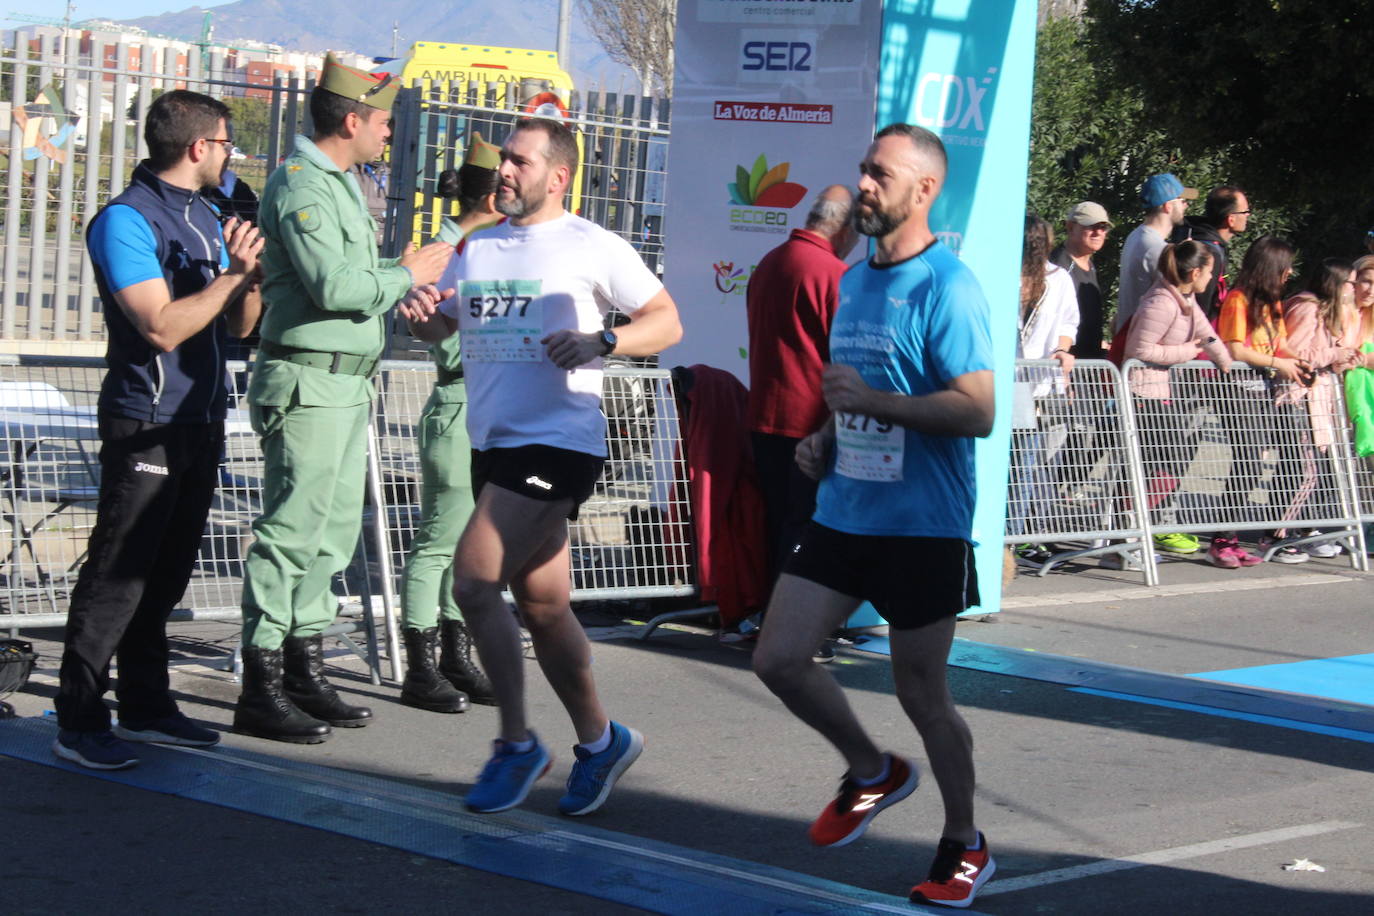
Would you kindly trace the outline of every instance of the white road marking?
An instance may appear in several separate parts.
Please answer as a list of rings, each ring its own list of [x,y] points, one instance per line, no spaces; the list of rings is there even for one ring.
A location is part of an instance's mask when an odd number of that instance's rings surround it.
[[[1239,578],[1228,581],[1170,585],[1151,588],[1135,585],[1127,588],[1037,596],[1007,596],[1002,599],[1001,606],[1002,610],[1043,607],[1177,597],[1190,595],[1318,585],[1328,585],[1360,580],[1347,575],[1317,574],[1310,574],[1251,579]]]
[[[1278,829],[1107,860],[990,882],[979,893],[980,897],[1001,893],[1008,893],[1130,869],[1154,865],[1160,865],[1202,856],[1362,827],[1359,823],[1332,821]]]

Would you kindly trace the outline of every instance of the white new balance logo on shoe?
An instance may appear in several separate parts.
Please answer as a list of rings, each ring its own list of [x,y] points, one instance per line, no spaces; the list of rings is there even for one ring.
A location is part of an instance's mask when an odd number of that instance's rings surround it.
[[[884,793],[865,793],[860,796],[858,801],[852,808],[853,811],[862,811],[871,809],[880,801],[884,798]]]
[[[970,884],[974,883],[975,877],[979,871],[979,867],[969,862],[961,862],[962,873],[954,876],[954,880],[959,880]]]

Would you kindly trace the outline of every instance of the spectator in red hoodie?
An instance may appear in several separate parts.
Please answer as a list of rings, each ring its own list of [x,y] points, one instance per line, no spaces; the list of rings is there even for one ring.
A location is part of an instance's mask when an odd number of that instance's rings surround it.
[[[828,335],[838,303],[838,283],[846,268],[844,260],[858,239],[851,225],[854,192],[840,184],[825,188],[814,201],[803,229],[793,230],[787,241],[764,256],[751,275],[747,291],[750,383],[748,417],[757,474],[765,505],[769,589],[776,578],[782,558],[792,549],[815,509],[817,482],[803,475],[794,462],[794,450],[801,439],[820,428],[829,415],[821,393],[822,370],[829,359]]]

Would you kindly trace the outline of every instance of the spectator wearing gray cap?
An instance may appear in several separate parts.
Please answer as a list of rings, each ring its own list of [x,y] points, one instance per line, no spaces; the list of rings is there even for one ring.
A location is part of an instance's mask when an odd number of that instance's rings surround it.
[[[1113,225],[1105,208],[1096,202],[1084,201],[1073,206],[1065,217],[1065,241],[1051,252],[1049,261],[1067,271],[1074,284],[1078,307],[1079,321],[1072,353],[1078,359],[1101,359],[1106,355],[1102,343],[1103,333],[1104,299],[1092,257],[1102,248]]]
[[[1122,249],[1117,310],[1113,324],[1114,334],[1122,332],[1126,323],[1135,311],[1142,296],[1154,284],[1159,257],[1175,228],[1183,222],[1189,201],[1198,198],[1197,189],[1187,187],[1173,174],[1165,173],[1150,177],[1142,186],[1141,198],[1148,211],[1144,222],[1129,234]]]

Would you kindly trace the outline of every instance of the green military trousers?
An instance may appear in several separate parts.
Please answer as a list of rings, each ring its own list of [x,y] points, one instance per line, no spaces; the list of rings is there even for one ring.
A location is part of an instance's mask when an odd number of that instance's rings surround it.
[[[471,444],[466,428],[466,389],[462,379],[435,387],[421,415],[419,425],[419,449],[422,477],[420,523],[411,544],[401,583],[402,626],[424,629],[435,627],[439,617],[445,620],[463,619],[453,596],[452,562],[455,546],[473,510],[474,501],[470,477]]]
[[[366,475],[366,438],[371,406],[368,402],[347,406],[304,406],[296,398],[289,405],[252,405],[250,415],[254,429],[259,434],[264,458],[264,502],[262,515],[252,525],[257,538],[247,554],[242,605],[244,620],[243,645],[267,649],[279,648],[287,636],[308,637],[321,633],[337,616],[337,600],[330,587],[333,576],[345,569],[354,554],[361,527]]]

